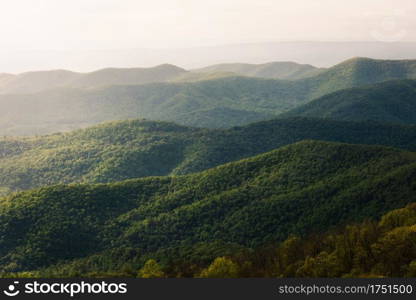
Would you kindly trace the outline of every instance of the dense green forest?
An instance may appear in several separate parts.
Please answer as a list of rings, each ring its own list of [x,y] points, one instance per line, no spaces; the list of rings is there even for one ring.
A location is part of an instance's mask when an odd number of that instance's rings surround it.
[[[163,252],[142,257],[140,249],[130,248],[119,248],[69,262],[57,264],[37,271],[8,274],[10,276],[55,277],[80,276],[105,277],[111,276],[152,278],[175,277],[229,278],[300,277],[416,277],[416,205],[412,203],[405,207],[388,212],[380,218],[366,220],[361,223],[353,223],[335,228],[325,232],[309,234],[303,237],[292,235],[282,242],[266,244],[255,248],[243,247],[236,244],[219,242],[207,243],[199,243],[190,247],[176,247]]]
[[[401,80],[399,81],[390,81],[362,87],[343,90],[329,94],[294,109],[289,112],[282,115],[282,117],[291,117],[296,116],[325,118],[330,119],[352,121],[361,121],[370,120],[390,123],[407,124],[416,124],[416,86],[416,80]]]
[[[213,130],[185,127],[171,123],[136,120],[107,123],[94,127],[67,133],[40,137],[20,138],[6,137],[0,140],[0,193],[5,194],[9,192],[54,184],[79,182],[90,183],[102,183],[149,176],[188,174],[208,169],[222,164],[269,151],[301,140],[310,139],[361,144],[374,144],[391,146],[416,151],[416,126],[385,125],[372,122],[359,123],[312,119],[293,118],[265,121],[242,127],[238,127],[227,130]]]
[[[83,127],[101,122],[134,118],[145,118],[153,120],[173,121],[182,125],[215,128],[238,126],[261,120],[266,120],[306,103],[316,98],[338,90],[356,87],[390,80],[416,78],[416,61],[408,61],[404,60],[390,61],[355,58],[319,72],[311,77],[295,80],[279,80],[231,76],[194,82],[170,83],[152,83],[141,85],[130,85],[80,88],[64,87],[37,93],[0,96],[0,135],[27,135],[49,133]]]
[[[380,216],[388,211],[416,201],[416,157],[415,153],[378,146],[354,145],[314,141],[304,141],[244,160],[227,164],[199,173],[184,176],[150,177],[115,183],[92,185],[60,185],[14,194],[0,200],[0,267],[3,272],[11,272],[43,270],[57,264],[63,265],[54,270],[63,274],[71,270],[82,274],[97,272],[119,272],[125,261],[130,261],[135,270],[150,259],[154,259],[166,266],[170,260],[181,260],[191,265],[196,261],[209,264],[214,258],[223,256],[245,248],[254,249],[268,244],[281,242],[293,235],[306,236],[312,233],[324,232],[329,228]],[[147,268],[155,267],[151,260]]]

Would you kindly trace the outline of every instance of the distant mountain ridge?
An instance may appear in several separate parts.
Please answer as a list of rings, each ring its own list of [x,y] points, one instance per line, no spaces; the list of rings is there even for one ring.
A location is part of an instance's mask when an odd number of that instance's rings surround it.
[[[147,67],[167,62],[189,69],[194,69],[216,64],[234,62],[260,63],[276,61],[292,61],[322,67],[329,67],[352,57],[372,57],[378,59],[414,59],[416,51],[416,42],[386,42],[374,41],[352,41],[348,42],[332,41],[293,41],[244,43],[213,46],[172,49],[145,49],[141,48],[104,50],[71,50],[49,51],[45,50],[19,51],[10,52],[4,48],[0,49],[0,55],[8,58],[3,60],[1,73],[6,71],[10,73],[21,72],[28,70],[63,69],[74,68],[78,70],[95,70],[110,66],[124,66],[128,67],[143,66]]]
[[[81,73],[64,70],[36,71],[28,72],[16,75],[10,74],[0,74],[0,94],[25,94],[36,93],[52,89],[61,88],[93,88],[116,85],[138,85],[151,83],[174,82],[190,82],[214,79],[225,77],[246,76],[262,78],[281,79],[295,79],[312,74],[319,69],[309,65],[302,65],[295,63],[271,63],[259,65],[238,64],[242,67],[227,67],[215,66],[209,67],[199,70],[188,71],[182,68],[169,64],[164,64],[149,68],[108,68],[86,73]]]
[[[68,87],[77,88],[88,88],[115,85],[133,85],[177,81],[193,81],[206,80],[234,76],[245,76],[259,78],[290,80],[298,80],[312,77],[325,84],[315,94],[327,93],[327,89],[335,89],[345,88],[359,84],[366,84],[388,80],[408,78],[415,78],[415,60],[379,60],[358,57],[347,60],[330,68],[317,68],[311,65],[288,62],[273,62],[260,64],[231,63],[214,65],[192,70],[188,70],[169,64],[164,64],[149,68],[107,68],[88,73],[80,73],[64,70],[38,71],[28,72],[16,75],[10,74],[0,74],[0,94],[29,93],[34,93],[56,88]],[[345,82],[339,82],[339,76],[345,76]],[[310,84],[307,79],[304,84]],[[345,87],[339,87],[341,83]]]
[[[88,73],[80,73],[64,70],[38,71],[24,73],[17,75],[9,75],[6,80],[2,81],[0,76],[0,94],[10,94],[21,93],[25,94],[36,93],[51,89],[67,87],[74,88],[89,88],[113,85],[134,85],[158,82],[162,82],[171,80],[187,72],[186,70],[169,64],[165,64],[150,68],[110,68]]]
[[[280,80],[249,77],[218,76],[207,73],[210,80],[197,79],[190,82],[167,82],[136,85],[121,85],[85,88],[63,88],[25,95],[0,95],[0,135],[24,135],[43,134],[80,128],[107,121],[143,118],[161,121],[170,121],[187,126],[213,128],[226,128],[245,125],[252,122],[270,119],[324,95],[345,89],[400,79],[416,79],[416,60],[388,61],[363,58],[355,58],[319,72],[313,76],[296,80]],[[190,72],[178,70],[182,76],[187,76]]]

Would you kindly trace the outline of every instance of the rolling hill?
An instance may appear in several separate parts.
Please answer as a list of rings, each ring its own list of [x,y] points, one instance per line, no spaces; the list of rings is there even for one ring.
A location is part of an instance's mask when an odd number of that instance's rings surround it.
[[[312,139],[360,144],[374,144],[391,146],[416,151],[416,126],[385,125],[372,122],[359,123],[312,119],[293,118],[265,121],[242,127],[238,127],[227,130],[211,130],[186,127],[170,123],[138,120],[108,123],[83,130],[41,137],[19,138],[7,137],[0,140],[0,191],[4,194],[14,191],[61,183],[83,182],[88,183],[103,183],[141,177],[186,174],[205,170],[226,163],[262,153],[306,139]]]
[[[15,194],[0,200],[0,268],[2,272],[28,271],[96,254],[100,252],[120,249],[118,259],[140,259],[177,247],[184,249],[200,243],[224,242],[251,248],[275,241],[282,241],[292,234],[305,235],[312,232],[322,232],[333,226],[379,216],[388,211],[416,201],[415,185],[416,165],[415,153],[377,146],[353,145],[313,141],[304,141],[254,157],[220,166],[197,174],[171,177],[152,177],[108,184],[55,186]],[[80,272],[87,272],[93,265],[84,265]],[[189,252],[185,256],[194,256],[195,252]],[[109,260],[100,260],[105,264]]]
[[[416,80],[401,80],[399,81],[391,81],[363,87],[343,90],[329,94],[308,103],[283,114],[282,117],[291,117],[295,116],[310,117],[317,117],[336,120],[357,121],[363,121],[370,120],[382,122],[404,124],[416,124]]]
[[[122,86],[115,86],[93,89],[73,89],[63,88],[35,94],[25,95],[0,95],[0,135],[26,135],[41,134],[69,130],[107,121],[143,118],[166,121],[173,121],[184,125],[197,126],[201,123],[195,117],[195,113],[202,117],[206,127],[214,127],[243,125],[245,120],[250,121],[262,119],[270,119],[271,115],[285,111],[295,106],[295,103],[302,103],[302,90],[290,89],[291,82],[282,82],[283,88],[273,80],[237,77],[219,79],[189,83],[159,83],[144,85]],[[216,112],[229,110],[234,115],[229,118],[227,114]]]
[[[313,66],[291,62],[269,62],[271,63],[259,64],[254,64],[232,63],[215,65],[193,70],[191,71],[198,73],[206,73],[229,72],[242,76],[256,77],[274,79],[294,80],[312,76],[315,75],[324,69],[317,68]]]
[[[416,61],[387,61],[357,58],[345,62],[323,71],[314,76],[297,80],[279,80],[242,77],[226,77],[194,82],[178,83],[155,83],[142,85],[112,86],[85,89],[63,88],[28,95],[0,95],[0,135],[29,135],[50,133],[84,127],[106,121],[145,118],[153,120],[171,121],[188,126],[215,128],[225,128],[244,125],[253,121],[266,120],[306,103],[317,97],[342,89],[350,88],[397,79],[416,78]]]

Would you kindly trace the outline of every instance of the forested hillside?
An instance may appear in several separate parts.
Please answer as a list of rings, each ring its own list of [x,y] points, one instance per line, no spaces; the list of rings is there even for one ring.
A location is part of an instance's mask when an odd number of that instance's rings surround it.
[[[390,211],[378,219],[368,219],[361,223],[353,223],[321,233],[310,234],[305,237],[292,235],[280,243],[270,243],[254,249],[231,243],[216,242],[210,243],[199,243],[190,247],[178,247],[141,257],[138,249],[130,248],[111,250],[65,263],[60,263],[39,271],[10,275],[14,276],[35,276],[52,277],[83,276],[102,277],[113,276],[150,278],[167,277],[245,278],[252,277],[258,278],[271,277],[365,277],[369,278],[390,277],[416,277],[416,250],[415,245],[416,205],[412,203],[403,208]]]
[[[62,88],[34,94],[18,95],[0,95],[0,135],[28,135],[49,133],[83,127],[105,121],[122,120],[130,118],[145,118],[153,120],[171,121],[188,126],[220,128],[245,125],[254,121],[266,120],[306,103],[317,97],[339,90],[395,79],[416,78],[416,61],[388,61],[357,58],[345,62],[323,71],[314,76],[297,80],[278,80],[241,77],[227,77],[184,83],[155,83],[143,85],[117,86],[84,89]],[[112,80],[118,77],[117,72],[110,72]]]
[[[185,174],[205,170],[226,163],[272,150],[285,145],[307,139],[315,139],[350,143],[387,145],[410,150],[416,150],[416,126],[385,125],[371,122],[358,123],[313,119],[294,118],[271,120],[226,130],[215,130],[199,129],[181,126],[170,123],[139,120],[107,123],[94,127],[69,133],[29,138],[15,138],[7,137],[0,140],[0,191],[4,194],[13,191],[61,183],[85,182],[90,183],[101,183],[148,176],[157,176],[175,174]]]
[[[77,267],[75,274],[93,272],[120,272],[125,262],[133,262],[138,267],[150,258],[162,257],[165,263],[183,260],[191,264],[196,261],[209,263],[217,256],[232,252],[239,248],[253,248],[287,239],[291,235],[304,235],[326,231],[333,226],[378,217],[392,209],[399,208],[416,201],[416,157],[414,153],[376,146],[353,145],[313,141],[305,141],[254,157],[222,166],[192,175],[172,177],[152,177],[102,185],[77,185],[48,187],[12,195],[0,201],[0,267],[3,272],[27,271],[49,266],[57,263],[90,256],[83,261],[74,261]],[[68,269],[59,267],[58,272],[65,273]]]
[[[357,121],[361,121],[370,120],[382,122],[402,124],[416,124],[416,80],[401,80],[399,81],[391,81],[363,87],[343,90],[329,94],[292,110],[282,115],[282,117],[291,117],[295,116],[310,117],[315,117],[338,120]]]

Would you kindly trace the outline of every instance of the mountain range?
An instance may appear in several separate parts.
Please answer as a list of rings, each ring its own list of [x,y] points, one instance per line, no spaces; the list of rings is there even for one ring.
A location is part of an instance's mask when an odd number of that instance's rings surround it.
[[[3,74],[0,78],[0,94],[25,94],[36,93],[51,89],[67,87],[78,88],[88,88],[112,85],[134,85],[158,82],[163,82],[171,80],[187,72],[186,70],[172,65],[165,64],[150,68],[108,68],[89,73],[80,73],[64,70],[38,71],[22,73],[17,75],[7,74]]]
[[[188,71],[182,68],[168,64],[159,65],[155,67],[147,68],[107,68],[88,73],[81,73],[64,70],[36,71],[28,72],[15,75],[6,73],[0,74],[0,94],[30,94],[58,88],[92,88],[119,85],[139,85],[151,83],[170,82],[192,82],[234,76],[244,76],[261,78],[280,79],[297,79],[318,73],[321,69],[308,65],[303,65],[292,62],[275,62],[264,64],[229,64],[210,66],[205,68]]]
[[[416,60],[378,60],[366,58],[353,58],[326,69],[288,62],[277,62],[262,64],[219,64],[200,69],[188,70],[167,64],[152,68],[104,69],[87,74],[61,70],[0,75],[0,135],[0,204],[0,277],[342,277],[414,276],[416,272],[415,238],[416,232]]]
[[[349,42],[329,41],[282,41],[278,42],[249,43],[173,49],[149,49],[145,48],[96,50],[45,50],[10,51],[2,47],[0,51],[0,55],[5,58],[2,64],[2,70],[10,73],[23,72],[27,70],[45,70],[57,68],[62,69],[74,68],[85,72],[87,71],[101,69],[108,66],[119,66],[130,67],[141,66],[148,67],[168,62],[189,69],[194,69],[216,64],[235,62],[244,62],[260,64],[267,62],[277,62],[292,61],[322,67],[329,67],[341,61],[354,57],[370,57],[378,59],[413,59],[416,48],[416,42],[387,41],[353,41]]]
[[[355,58],[319,72],[311,77],[295,80],[279,80],[258,78],[229,76],[194,82],[169,83],[165,82],[139,85],[125,85],[89,88],[59,88],[32,94],[0,95],[0,133],[4,135],[25,135],[42,134],[79,128],[107,121],[143,118],[154,120],[172,121],[182,125],[213,128],[223,128],[243,125],[257,121],[270,119],[317,98],[339,90],[363,86],[391,80],[416,78],[416,61],[387,61],[359,58]]]

